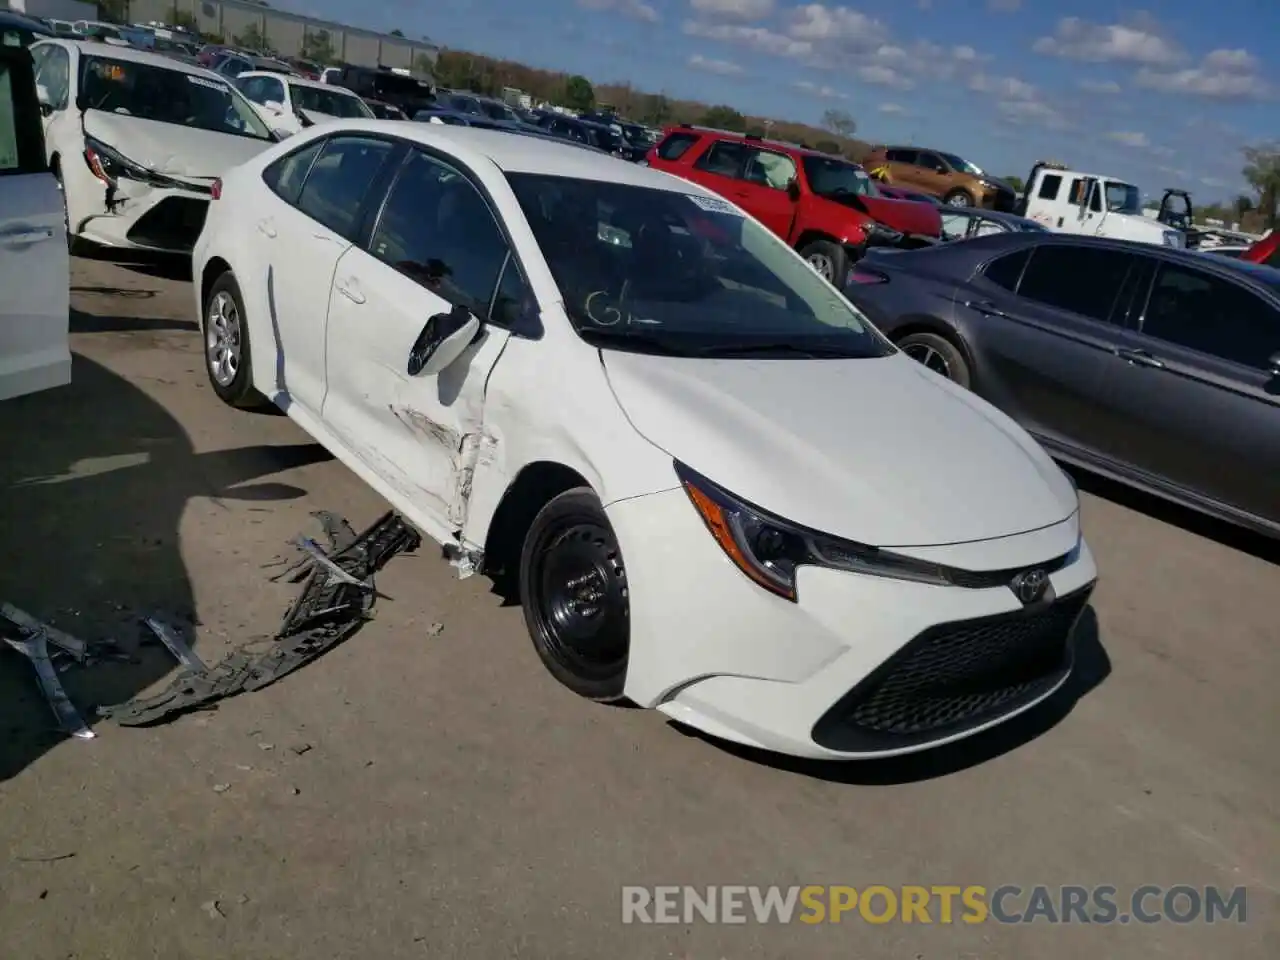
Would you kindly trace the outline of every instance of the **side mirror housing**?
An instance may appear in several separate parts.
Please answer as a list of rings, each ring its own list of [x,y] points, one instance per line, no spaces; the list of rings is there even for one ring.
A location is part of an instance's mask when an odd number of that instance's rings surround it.
[[[457,305],[448,313],[436,314],[429,319],[410,350],[406,372],[411,376],[432,376],[438,374],[456,361],[474,341],[482,328],[481,321],[464,306]]]

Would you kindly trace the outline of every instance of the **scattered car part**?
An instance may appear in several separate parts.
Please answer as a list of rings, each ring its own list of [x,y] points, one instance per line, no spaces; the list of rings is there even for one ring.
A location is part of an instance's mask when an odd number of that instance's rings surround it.
[[[68,734],[79,739],[92,739],[97,736],[84,722],[75,706],[65,692],[50,658],[47,643],[49,636],[45,628],[41,626],[31,632],[23,628],[23,639],[4,638],[6,643],[24,656],[32,663],[42,692],[63,731]]]
[[[208,669],[203,662],[171,627],[155,617],[151,616],[144,619],[144,624],[167,648],[173,655],[186,669],[196,672],[203,672]]]
[[[420,536],[397,513],[389,512],[362,534],[349,540],[347,522],[328,514],[321,519],[330,538],[331,556],[310,554],[313,563],[305,585],[286,614],[281,626],[264,650],[251,650],[252,643],[232,652],[209,669],[183,672],[163,691],[153,697],[133,699],[98,711],[124,726],[144,726],[168,720],[193,709],[204,708],[230,696],[264,688],[316,658],[354,633],[370,616],[377,592],[372,589],[372,578],[395,554],[414,551],[421,543]]]
[[[43,633],[47,640],[74,656],[78,660],[83,661],[88,653],[88,646],[84,641],[41,621],[8,603],[1,603],[0,608],[0,615],[28,634]]]

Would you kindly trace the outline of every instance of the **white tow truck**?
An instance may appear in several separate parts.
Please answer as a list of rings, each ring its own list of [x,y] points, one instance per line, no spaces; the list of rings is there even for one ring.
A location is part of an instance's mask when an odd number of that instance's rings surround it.
[[[1072,170],[1058,163],[1041,162],[1033,167],[1019,205],[1021,214],[1054,231],[1106,237],[1180,248],[1187,247],[1187,233],[1170,225],[1144,216],[1140,188],[1118,178]]]

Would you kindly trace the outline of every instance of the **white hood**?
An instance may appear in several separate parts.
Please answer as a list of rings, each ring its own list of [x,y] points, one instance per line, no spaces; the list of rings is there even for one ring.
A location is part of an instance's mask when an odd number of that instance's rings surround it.
[[[1034,440],[1004,414],[900,354],[875,360],[678,359],[604,350],[604,364],[614,394],[632,424],[650,442],[739,497],[794,523],[878,547],[927,546],[978,541],[1025,532],[1064,521],[1077,509],[1078,500],[1071,483]]]
[[[86,134],[113,148],[129,160],[159,174],[194,180],[211,180],[221,176],[230,168],[246,161],[275,143],[270,140],[261,140],[144,119],[128,115],[88,109],[84,115],[84,127]]]

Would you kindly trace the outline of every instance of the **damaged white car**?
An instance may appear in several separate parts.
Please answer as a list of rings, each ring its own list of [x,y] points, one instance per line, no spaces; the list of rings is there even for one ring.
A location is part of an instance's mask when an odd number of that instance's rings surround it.
[[[1026,710],[1058,690],[1072,670],[1075,628],[1096,579],[1073,484],[1031,437],[996,409],[898,352],[846,299],[771,231],[722,198],[686,181],[566,143],[468,127],[338,120],[303,131],[225,176],[193,254],[194,291],[213,391],[235,407],[273,402],[438,543],[461,569],[512,575],[537,655],[560,682],[590,700],[629,699],[722,738],[808,757],[857,758],[911,752],[968,736]]]
[[[374,113],[360,97],[341,87],[265,71],[241,73],[235,80],[236,87],[254,104],[265,123],[280,137],[289,136],[311,125],[333,119],[374,119]]]
[[[168,252],[189,252],[202,227],[214,183],[220,174],[271,145],[276,139],[249,102],[222,77],[162,56],[99,43],[53,39],[29,47],[35,66],[50,166],[63,188],[70,244],[84,241],[115,248],[137,248]]]

